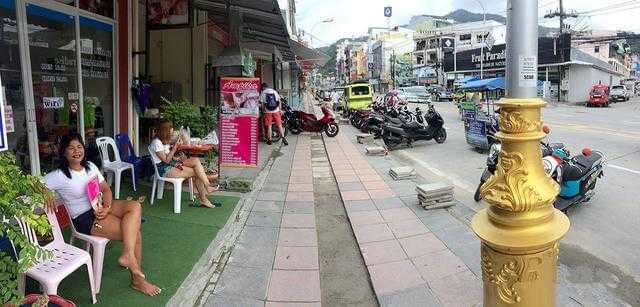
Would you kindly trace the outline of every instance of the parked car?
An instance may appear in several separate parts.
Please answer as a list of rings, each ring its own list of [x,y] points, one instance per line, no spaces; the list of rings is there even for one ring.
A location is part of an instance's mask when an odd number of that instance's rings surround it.
[[[623,101],[627,101],[631,98],[629,93],[623,85],[614,85],[616,86],[612,86],[610,91],[609,100],[612,102]]]
[[[427,90],[431,93],[433,100],[438,101],[446,100],[449,101],[453,100],[453,94],[451,91],[440,85],[430,85]]]
[[[606,107],[609,106],[609,86],[605,84],[599,83],[593,85],[590,91],[589,95],[589,99],[587,102],[587,107],[592,106],[602,106]]]
[[[425,87],[421,86],[413,86],[409,87],[402,87],[398,89],[401,94],[406,101],[410,103],[428,103],[430,96]]]

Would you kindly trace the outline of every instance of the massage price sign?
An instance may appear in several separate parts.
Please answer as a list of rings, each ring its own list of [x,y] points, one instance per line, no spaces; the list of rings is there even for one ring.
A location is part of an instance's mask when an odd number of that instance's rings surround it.
[[[221,112],[219,121],[220,127],[220,163],[222,166],[241,167],[258,167],[258,146],[259,136],[258,134],[259,116],[258,110],[259,106],[260,78],[221,78],[221,101],[223,106]]]

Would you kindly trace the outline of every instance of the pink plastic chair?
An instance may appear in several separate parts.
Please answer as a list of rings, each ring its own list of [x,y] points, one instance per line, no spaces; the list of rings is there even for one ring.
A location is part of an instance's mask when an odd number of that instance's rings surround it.
[[[95,288],[96,293],[100,293],[101,285],[101,281],[105,251],[106,247],[110,240],[102,237],[83,234],[77,231],[72,221],[72,218],[65,204],[65,210],[70,222],[69,222],[71,230],[70,240],[69,244],[73,245],[76,238],[85,242],[85,250],[92,255],[93,270],[95,281]]]
[[[53,255],[52,259],[41,260],[35,264],[24,273],[20,274],[18,278],[18,286],[20,293],[24,293],[25,285],[25,275],[30,277],[39,282],[44,291],[47,295],[57,295],[57,289],[61,281],[82,266],[86,265],[89,278],[92,303],[96,304],[96,294],[91,256],[86,251],[65,243],[56,217],[55,213],[45,210],[52,229],[53,241],[42,247],[44,249],[50,251]],[[35,232],[24,220],[16,219],[19,225],[23,234],[27,236],[28,240],[32,244],[38,245],[38,240]]]

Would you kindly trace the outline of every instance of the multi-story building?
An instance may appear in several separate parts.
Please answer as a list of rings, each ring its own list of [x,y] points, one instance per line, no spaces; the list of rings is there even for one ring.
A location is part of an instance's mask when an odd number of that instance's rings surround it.
[[[632,67],[632,61],[631,54],[628,49],[628,45],[625,39],[615,39],[618,34],[616,31],[593,31],[588,35],[579,37],[575,37],[572,41],[572,46],[598,59],[609,63],[614,71],[627,78],[630,76]]]
[[[371,76],[370,83],[375,87],[376,91],[383,92],[389,89],[389,85],[393,84],[394,80],[392,74],[392,61],[394,58],[409,54],[413,51],[413,39],[414,31],[412,30],[400,27],[396,27],[389,31],[378,33],[375,40],[369,46],[370,53],[369,64],[371,68]]]

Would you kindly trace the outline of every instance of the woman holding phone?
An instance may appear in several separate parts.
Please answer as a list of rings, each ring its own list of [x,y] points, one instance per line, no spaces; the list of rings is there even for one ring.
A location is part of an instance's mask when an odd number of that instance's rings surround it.
[[[45,185],[52,191],[56,193],[65,204],[71,216],[75,229],[80,232],[86,234],[123,242],[123,249],[118,261],[120,265],[129,269],[131,274],[131,288],[150,296],[155,296],[161,292],[160,288],[146,280],[141,266],[142,252],[142,247],[140,227],[141,221],[141,204],[135,201],[114,200],[109,186],[97,167],[93,163],[86,161],[85,146],[80,135],[76,133],[70,133],[61,138],[59,146],[59,164],[57,169],[44,176]],[[87,184],[94,178],[98,179],[102,199],[102,203],[92,207],[87,192]],[[57,211],[57,204],[55,199],[49,199],[46,204],[48,210]]]

